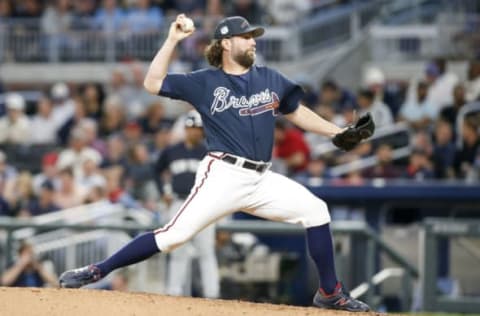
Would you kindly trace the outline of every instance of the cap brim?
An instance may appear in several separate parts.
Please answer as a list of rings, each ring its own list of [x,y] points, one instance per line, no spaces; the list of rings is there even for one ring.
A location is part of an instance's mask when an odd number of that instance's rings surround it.
[[[265,31],[263,27],[251,27],[243,33],[238,35],[247,34],[252,34],[252,35],[254,38],[259,37],[263,35]]]

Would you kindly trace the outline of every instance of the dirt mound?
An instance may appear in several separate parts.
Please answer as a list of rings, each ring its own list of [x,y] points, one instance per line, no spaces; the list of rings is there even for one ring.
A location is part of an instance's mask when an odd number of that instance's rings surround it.
[[[164,315],[173,316],[214,316],[218,315],[233,316],[249,316],[264,315],[287,316],[306,315],[310,316],[319,315],[352,316],[352,314],[343,312],[322,310],[318,309],[283,305],[261,304],[237,301],[200,299],[196,298],[174,297],[143,293],[130,293],[94,290],[47,289],[27,288],[4,288],[0,289],[0,315],[5,316],[107,316],[121,316],[125,315],[132,316]],[[373,316],[377,313],[359,313],[355,316],[369,315]]]

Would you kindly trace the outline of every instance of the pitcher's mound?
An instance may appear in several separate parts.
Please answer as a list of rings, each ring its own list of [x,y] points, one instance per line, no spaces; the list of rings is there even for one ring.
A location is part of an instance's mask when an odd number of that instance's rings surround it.
[[[193,298],[163,296],[158,294],[136,293],[130,293],[109,291],[74,289],[5,288],[0,289],[0,315],[17,316],[128,316],[147,316],[151,315],[180,316],[254,316],[258,315],[293,316],[299,315],[306,316],[322,315],[329,316],[375,315],[375,313],[359,313],[353,314],[345,312],[322,310],[310,307],[299,307],[283,305],[263,304],[225,300],[213,300]]]

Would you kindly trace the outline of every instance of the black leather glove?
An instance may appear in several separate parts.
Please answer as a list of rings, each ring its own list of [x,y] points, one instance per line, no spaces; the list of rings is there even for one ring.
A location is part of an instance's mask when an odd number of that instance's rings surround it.
[[[348,126],[345,130],[335,135],[332,140],[333,144],[337,147],[346,151],[352,150],[356,146],[364,139],[366,139],[373,135],[375,129],[375,125],[371,116],[369,112],[358,119],[356,123],[352,126]]]

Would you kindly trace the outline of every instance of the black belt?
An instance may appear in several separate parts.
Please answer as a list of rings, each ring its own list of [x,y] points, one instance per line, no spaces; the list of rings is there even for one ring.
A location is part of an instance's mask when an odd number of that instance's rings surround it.
[[[266,171],[270,166],[270,164],[268,163],[257,163],[245,160],[241,166],[242,167],[246,169],[253,170],[262,173]],[[221,160],[234,165],[237,163],[238,158],[227,154],[220,158]]]

